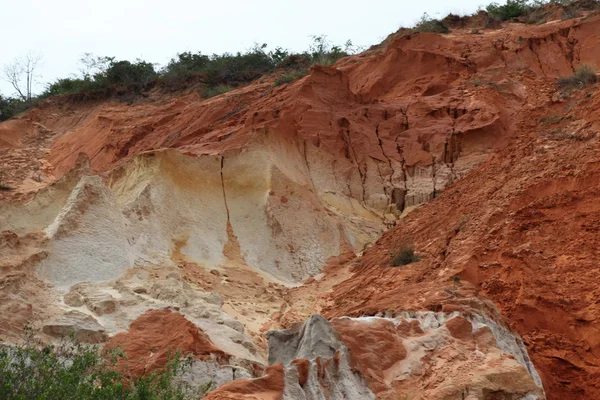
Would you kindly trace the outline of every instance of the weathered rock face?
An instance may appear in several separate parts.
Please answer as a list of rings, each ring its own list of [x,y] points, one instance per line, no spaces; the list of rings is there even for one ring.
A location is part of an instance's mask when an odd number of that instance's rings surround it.
[[[139,375],[143,373],[149,373],[164,365],[169,355],[167,351],[180,351],[185,354],[192,354],[200,359],[214,359],[220,361],[227,361],[228,356],[214,345],[203,331],[179,314],[168,310],[151,310],[143,314],[132,323],[128,332],[115,335],[106,346],[107,349],[118,348],[122,349],[130,360],[135,360],[135,364],[129,366],[132,374]]]
[[[149,99],[128,105],[115,101],[77,103],[54,98],[16,119],[0,124],[0,161],[3,183],[14,190],[0,191],[0,333],[12,341],[24,323],[38,324],[48,341],[74,330],[83,341],[117,343],[142,361],[138,374],[160,367],[168,344],[174,343],[198,359],[185,379],[199,386],[209,378],[221,386],[209,398],[353,398],[526,399],[547,398],[598,398],[597,381],[596,255],[588,243],[596,243],[597,142],[599,101],[594,87],[564,100],[556,88],[556,77],[569,74],[582,63],[600,65],[600,15],[538,25],[509,24],[478,34],[457,28],[451,35],[417,34],[390,40],[387,46],[340,60],[334,67],[313,67],[309,75],[288,85],[273,86],[273,75],[213,99],[201,100],[195,91],[176,95],[148,93]],[[390,257],[405,242],[413,242],[421,261],[399,268],[390,268]],[[147,352],[151,343],[156,343],[161,352]]]
[[[96,319],[89,315],[76,311],[69,311],[64,314],[54,318],[43,325],[42,332],[55,338],[68,337],[71,333],[75,333],[75,339],[83,343],[90,343],[95,344],[107,341],[108,337],[103,326],[98,323]]]
[[[304,323],[289,330],[269,332],[269,362],[280,366],[271,370],[267,377],[225,385],[210,394],[209,398],[216,399],[255,395],[259,398],[267,390],[278,393],[282,399],[395,399],[404,397],[414,399],[486,399],[491,397],[501,399],[545,399],[540,380],[519,338],[507,331],[500,335],[497,323],[475,316],[472,322],[457,313],[450,315],[423,312],[413,317],[386,318],[376,317],[332,319],[331,324],[321,316],[314,315]],[[509,347],[506,342],[520,342],[517,348]],[[282,388],[280,377],[282,373],[284,384]],[[269,380],[272,386],[263,386]]]
[[[300,326],[287,331],[271,331],[267,334],[269,346],[269,364],[283,363],[284,367],[285,384],[283,392],[283,399],[302,399],[313,400],[329,398],[334,399],[356,398],[367,399],[374,399],[375,397],[362,378],[351,369],[349,361],[350,354],[330,324],[321,315],[313,315],[304,323]]]

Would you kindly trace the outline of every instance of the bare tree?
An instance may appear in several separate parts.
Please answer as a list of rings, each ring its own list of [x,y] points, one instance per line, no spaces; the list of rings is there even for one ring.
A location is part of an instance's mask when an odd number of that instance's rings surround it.
[[[109,66],[110,62],[114,60],[114,57],[104,57],[96,56],[92,53],[85,53],[80,57],[79,63],[81,64],[80,71],[83,79],[88,79],[93,78],[95,73],[103,73]]]
[[[38,77],[37,70],[42,60],[42,55],[33,51],[29,51],[24,57],[15,58],[12,63],[5,64],[3,68],[3,74],[2,79],[12,85],[15,90],[17,95],[25,102],[31,102],[33,87],[36,77]]]

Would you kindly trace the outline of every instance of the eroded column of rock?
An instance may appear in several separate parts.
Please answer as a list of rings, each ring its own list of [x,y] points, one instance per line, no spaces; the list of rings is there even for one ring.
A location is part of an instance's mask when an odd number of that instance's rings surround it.
[[[288,330],[269,332],[269,363],[276,366],[277,375],[282,376],[269,387],[255,385],[257,381],[265,382],[266,377],[255,380],[244,380],[222,386],[209,395],[210,399],[241,398],[259,396],[267,389],[286,399],[322,400],[327,399],[394,399],[406,397],[413,399],[485,399],[492,395],[496,398],[541,400],[546,398],[539,377],[530,362],[519,338],[501,329],[491,320],[474,317],[475,325],[457,312],[451,315],[422,312],[412,317],[384,318],[380,317],[336,318],[329,322],[319,315],[313,315],[307,321]],[[521,343],[520,347],[512,347],[505,342]]]

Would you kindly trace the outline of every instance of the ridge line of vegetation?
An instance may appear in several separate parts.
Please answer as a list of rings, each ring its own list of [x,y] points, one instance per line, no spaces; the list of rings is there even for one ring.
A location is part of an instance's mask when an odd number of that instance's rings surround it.
[[[310,66],[315,64],[330,65],[342,57],[362,51],[349,41],[342,46],[332,44],[325,35],[312,36],[313,42],[305,52],[293,53],[280,47],[268,52],[266,44],[256,45],[245,52],[215,54],[211,55],[189,52],[178,53],[167,65],[159,69],[157,64],[138,59],[133,62],[112,57],[98,57],[88,53],[80,60],[82,67],[79,75],[58,79],[48,85],[39,96],[32,95],[32,85],[36,78],[37,66],[41,59],[39,55],[30,53],[25,57],[4,66],[3,78],[12,85],[16,92],[13,97],[3,97],[0,93],[0,121],[14,117],[47,98],[60,95],[75,94],[81,95],[81,99],[99,99],[116,93],[122,99],[131,101],[148,89],[157,86],[164,90],[175,91],[197,86],[201,95],[205,98],[221,94],[238,86],[252,81],[277,70],[283,71],[281,76],[275,80],[274,86],[289,83],[307,74]],[[376,47],[399,35],[424,32],[449,33],[451,27],[466,27],[471,17],[483,17],[482,26],[494,27],[505,21],[539,24],[546,22],[547,18],[560,12],[563,19],[578,17],[584,11],[600,10],[600,0],[506,0],[504,4],[493,2],[469,16],[463,17],[451,14],[440,20],[425,13],[412,29],[402,28]],[[476,26],[471,33],[480,33]],[[547,8],[553,5],[558,8]]]
[[[493,2],[484,7],[480,7],[475,13],[465,16],[461,16],[450,13],[442,19],[435,18],[425,12],[413,28],[401,28],[387,38],[425,32],[432,32],[442,34],[450,33],[453,27],[465,28],[471,17],[480,17],[481,26],[473,26],[472,33],[480,33],[479,28],[490,28],[499,27],[501,22],[508,21],[531,24],[541,24],[547,22],[548,18],[558,15],[564,20],[581,16],[583,11],[589,11],[600,10],[600,0],[506,0],[503,4]],[[554,10],[547,6],[555,6]]]
[[[201,52],[187,52],[179,53],[162,68],[155,64],[139,59],[133,62],[104,56],[100,57],[87,52],[80,60],[80,73],[67,78],[60,78],[48,84],[43,92],[37,96],[32,95],[31,83],[36,74],[36,67],[40,60],[39,55],[30,53],[25,57],[4,66],[3,78],[15,88],[16,95],[5,99],[0,94],[0,121],[8,119],[24,111],[43,100],[50,97],[68,94],[82,94],[84,98],[95,98],[94,94],[114,88],[124,87],[123,92],[138,95],[145,90],[156,86],[169,91],[178,91],[194,85],[201,86],[199,92],[205,98],[221,94],[238,86],[252,81],[277,70],[284,71],[283,79],[276,84],[286,83],[306,74],[309,67],[314,64],[331,65],[344,56],[357,53],[362,50],[348,41],[343,45],[333,45],[325,35],[312,36],[313,41],[307,50],[297,54],[277,46],[273,51],[266,51],[267,44],[256,45],[245,52],[229,53],[208,55]]]

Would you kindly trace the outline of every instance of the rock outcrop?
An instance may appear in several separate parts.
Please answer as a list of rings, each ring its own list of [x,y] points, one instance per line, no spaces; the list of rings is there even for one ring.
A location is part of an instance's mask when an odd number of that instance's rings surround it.
[[[422,313],[415,318],[388,318],[374,317],[333,319],[330,323],[319,315],[313,315],[305,322],[289,330],[269,332],[269,362],[276,366],[267,371],[266,377],[241,381],[224,385],[209,395],[208,399],[272,398],[318,400],[325,399],[395,399],[404,397],[414,399],[485,399],[490,397],[512,399],[545,399],[540,379],[528,358],[523,346],[514,354],[500,343],[508,339],[498,335],[495,322],[479,319],[475,324],[457,313],[453,315]],[[276,394],[271,397],[262,396],[267,392]],[[514,335],[511,340],[521,342]]]
[[[95,344],[107,341],[108,337],[103,326],[99,324],[97,320],[91,316],[77,311],[68,311],[62,315],[55,317],[44,324],[42,328],[42,332],[57,339],[67,337],[74,332],[74,337],[78,342]]]

